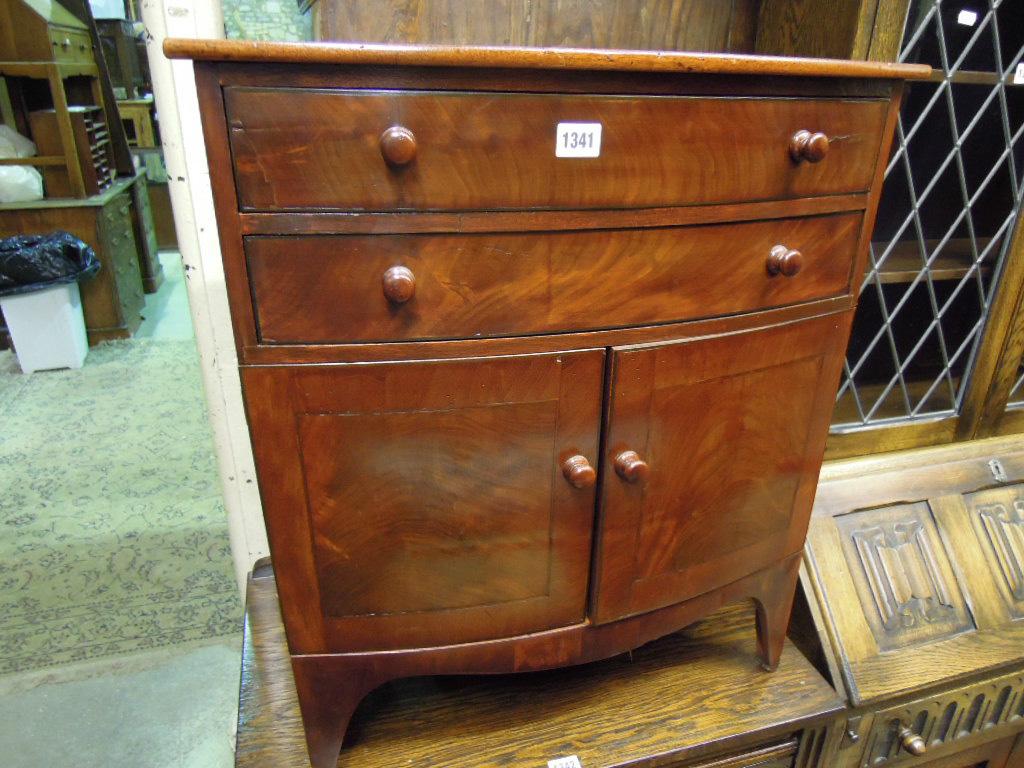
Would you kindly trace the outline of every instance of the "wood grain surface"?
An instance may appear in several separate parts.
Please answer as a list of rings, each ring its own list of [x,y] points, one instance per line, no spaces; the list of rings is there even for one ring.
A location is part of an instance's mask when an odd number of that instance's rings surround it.
[[[767,675],[756,666],[749,606],[736,605],[687,630],[647,645],[627,656],[565,670],[517,675],[412,679],[394,682],[371,694],[355,714],[338,768],[412,765],[445,768],[483,766],[544,765],[547,760],[576,753],[588,768],[666,768],[701,758],[748,753],[786,742],[807,723],[820,722],[842,706],[834,692],[793,646],[786,646],[777,672]],[[264,573],[249,582],[236,759],[236,768],[306,768],[308,759],[273,578]]]
[[[246,368],[242,375],[268,532],[275,556],[294,652],[363,651],[453,644],[521,634],[584,622],[596,489],[574,487],[563,477],[562,462],[580,453],[596,464],[605,353],[601,350],[560,354],[368,365]]]
[[[924,79],[930,76],[932,68],[926,65],[876,62],[663,51],[631,51],[590,49],[367,44],[263,42],[169,38],[163,44],[164,54],[170,58],[214,61],[349,64],[385,66],[455,66],[459,67],[681,72],[707,74],[770,75],[785,77],[848,77],[907,79]]]
[[[517,234],[355,236],[333,237],[250,237],[244,242],[260,339],[265,343],[320,343],[490,337],[653,324],[750,311],[840,295],[847,293],[861,216],[855,214],[697,227]],[[780,243],[803,251],[803,269],[795,276],[771,275],[767,267],[772,248]],[[395,267],[408,269],[415,280],[414,294],[401,303],[388,299],[381,279]]]
[[[846,311],[854,306],[855,300],[849,294],[836,297],[752,313],[684,322],[603,330],[509,337],[403,342],[362,342],[343,344],[276,345],[251,343],[242,347],[241,356],[247,365],[263,365],[414,360],[423,358],[423,344],[429,343],[430,358],[447,359],[460,357],[542,353],[677,340],[739,331]]]
[[[420,92],[228,87],[224,94],[239,205],[244,210],[480,210],[546,208],[610,208],[753,201],[866,191],[876,164],[887,100],[768,99],[510,94],[499,96],[469,92]],[[563,122],[602,124],[599,157],[556,158],[556,126]],[[791,139],[800,129],[826,133],[831,143],[828,156],[820,163],[794,162],[789,153]],[[396,125],[416,135],[416,158],[399,168],[382,157],[381,134]]]
[[[380,0],[372,6],[356,4],[314,3],[312,9],[315,40],[385,43],[428,43],[458,45],[508,45],[715,51],[720,50],[752,50],[755,30],[757,0],[548,0],[486,0],[469,5],[459,0]]]
[[[799,550],[804,540],[822,453],[825,430],[841,362],[837,340],[846,337],[849,315],[825,317],[784,326],[693,341],[613,349],[604,459],[608,463],[621,451],[634,450],[651,466],[646,480],[629,484],[611,472],[604,472],[595,571],[596,621],[604,622],[657,608],[717,588],[743,570],[761,568]]]
[[[420,233],[455,234],[508,232],[554,232],[572,230],[606,230],[643,227],[663,227],[742,222],[821,215],[864,210],[868,205],[868,196],[863,193],[759,202],[622,209],[502,211],[433,212],[413,211],[389,212],[333,212],[241,213],[238,217],[243,235],[368,234],[416,234]]]

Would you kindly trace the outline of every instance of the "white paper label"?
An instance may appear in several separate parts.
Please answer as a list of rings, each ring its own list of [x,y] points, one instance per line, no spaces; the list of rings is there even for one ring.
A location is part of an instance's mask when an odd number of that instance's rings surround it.
[[[602,125],[598,123],[576,123],[564,122],[557,125],[556,134],[556,157],[569,158],[596,158],[600,156]]]
[[[1022,62],[1017,65],[1012,82],[1016,85],[1020,85],[1024,84],[1024,62]]]
[[[579,759],[576,755],[572,755],[568,756],[549,760],[547,764],[548,768],[582,768],[582,765]]]
[[[974,26],[978,17],[978,13],[972,10],[964,9],[959,12],[957,19],[958,24],[966,26]]]

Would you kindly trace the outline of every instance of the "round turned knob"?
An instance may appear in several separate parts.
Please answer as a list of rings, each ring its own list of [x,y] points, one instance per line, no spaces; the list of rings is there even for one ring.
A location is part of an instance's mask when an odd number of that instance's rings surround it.
[[[926,753],[926,744],[923,738],[906,726],[902,726],[898,733],[903,750],[914,756],[920,756]]]
[[[385,272],[382,279],[383,287],[383,292],[388,301],[395,304],[402,304],[409,301],[415,294],[415,276],[409,268],[402,266],[393,266]]]
[[[790,249],[783,245],[776,245],[771,250],[767,262],[767,270],[770,275],[781,274],[786,277],[794,277],[803,267],[803,256],[799,251]]]
[[[825,158],[829,149],[829,139],[824,133],[805,130],[800,130],[793,135],[790,142],[790,152],[792,159],[796,162],[807,161],[815,164]]]
[[[585,456],[581,455],[574,455],[564,461],[562,465],[562,472],[567,481],[576,488],[580,489],[592,487],[596,481],[596,471]]]
[[[380,146],[382,155],[386,162],[393,166],[405,166],[412,162],[415,158],[417,150],[417,143],[413,132],[406,128],[399,126],[392,126],[383,132],[380,138]]]
[[[620,453],[615,457],[614,464],[616,472],[620,477],[628,482],[633,482],[642,481],[646,479],[649,473],[649,467],[647,463],[643,461],[639,454],[632,450],[627,450]]]

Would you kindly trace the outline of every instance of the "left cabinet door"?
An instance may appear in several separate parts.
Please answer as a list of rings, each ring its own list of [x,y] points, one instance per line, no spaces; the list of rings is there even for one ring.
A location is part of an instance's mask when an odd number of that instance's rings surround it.
[[[593,350],[579,352],[412,362],[243,368],[241,372],[273,559],[292,653],[360,651],[447,645],[518,635],[579,623],[584,619],[594,510],[596,469],[605,352]]]

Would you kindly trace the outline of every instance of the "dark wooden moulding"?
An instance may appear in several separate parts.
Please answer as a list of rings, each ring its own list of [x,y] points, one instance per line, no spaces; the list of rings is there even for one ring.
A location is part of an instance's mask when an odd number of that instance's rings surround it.
[[[282,609],[312,763],[319,768],[335,765],[349,718],[363,695],[387,680],[418,675],[540,670],[610,657],[677,630],[733,600],[754,600],[762,665],[774,669],[781,653],[832,405],[904,79],[928,75],[925,66],[644,52],[170,41],[168,56],[194,59],[241,375]],[[592,120],[606,126],[600,158],[554,161],[555,123]]]

